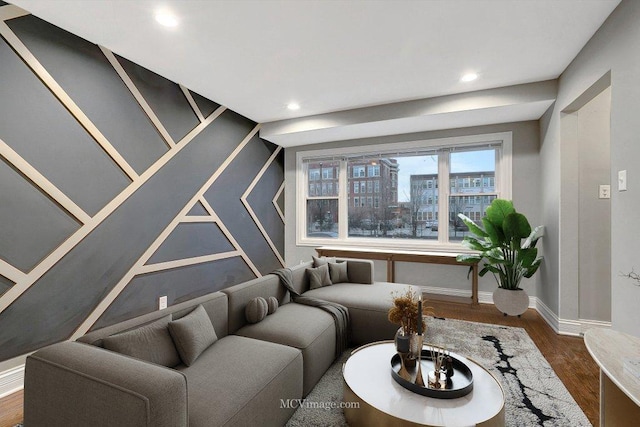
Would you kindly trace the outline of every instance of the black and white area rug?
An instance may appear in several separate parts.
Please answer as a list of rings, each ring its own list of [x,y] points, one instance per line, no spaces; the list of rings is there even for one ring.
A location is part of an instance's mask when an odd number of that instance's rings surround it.
[[[533,342],[524,329],[456,320],[434,318],[429,320],[425,341],[431,343],[445,346],[454,352],[471,358],[488,369],[501,381],[505,394],[505,416],[506,426],[579,427],[591,425],[582,411]],[[348,350],[330,368],[306,399],[310,402],[320,402],[324,405],[304,405],[297,410],[286,425],[290,427],[325,426],[345,426],[346,422],[341,409],[332,409],[330,402],[341,403],[343,395],[342,365],[348,357]]]

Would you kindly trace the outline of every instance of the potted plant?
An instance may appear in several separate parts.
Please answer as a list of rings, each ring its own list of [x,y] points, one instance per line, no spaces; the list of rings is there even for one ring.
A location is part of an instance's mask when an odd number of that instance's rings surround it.
[[[471,235],[464,237],[462,244],[467,248],[477,252],[458,255],[457,261],[476,262],[484,261],[484,265],[478,274],[483,277],[488,271],[493,274],[499,286],[493,294],[494,303],[499,310],[505,314],[520,316],[528,307],[529,300],[527,293],[519,287],[523,277],[530,278],[538,269],[544,257],[538,255],[538,249],[535,247],[543,232],[543,226],[539,226],[532,230],[527,218],[522,214],[515,211],[512,201],[496,198],[486,210],[486,215],[482,220],[483,228],[461,213],[457,216],[468,226]]]

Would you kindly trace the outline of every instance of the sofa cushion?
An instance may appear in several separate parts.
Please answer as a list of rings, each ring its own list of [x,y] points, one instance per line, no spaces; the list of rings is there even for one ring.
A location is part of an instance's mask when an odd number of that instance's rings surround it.
[[[245,316],[248,323],[252,324],[261,322],[268,314],[268,304],[264,297],[255,297],[249,301],[245,308]]]
[[[348,270],[347,269],[348,265],[347,262],[342,262],[338,263],[328,263],[329,269],[330,277],[332,284],[338,283],[349,282]]]
[[[289,303],[280,307],[276,313],[266,318],[260,323],[245,326],[239,329],[235,334],[247,337],[281,344],[297,348],[302,350],[304,365],[304,395],[309,392],[333,362],[335,354],[336,336],[335,324],[333,318],[330,314],[319,308],[295,303]]]
[[[272,314],[276,312],[279,306],[278,298],[271,296],[267,298],[268,310],[268,315]]]
[[[372,284],[341,283],[305,292],[303,295],[341,304],[347,307],[349,311],[351,326],[351,340],[354,345],[358,345],[381,340],[392,339],[399,326],[390,322],[387,317],[388,311],[392,307],[393,292],[403,292],[411,285],[383,282],[376,282]],[[420,287],[413,287],[416,292],[420,292]]]
[[[174,367],[180,363],[180,358],[177,351],[168,329],[168,325],[172,318],[171,314],[164,317],[153,322],[139,327],[135,329],[117,334],[104,338],[103,344],[106,349],[161,365],[168,367]]]
[[[320,257],[312,256],[313,262],[313,267],[315,268],[331,263],[335,263],[337,258],[333,257]]]
[[[318,267],[314,268],[307,268],[306,272],[309,277],[310,289],[314,289],[330,285],[332,284],[330,277],[329,272],[328,264],[323,264]]]
[[[228,336],[219,340],[204,351],[196,363],[189,367],[180,365],[176,368],[187,377],[189,426],[194,427],[249,425],[284,425],[294,410],[281,409],[280,400],[302,398],[302,357],[299,350],[286,346],[239,336]]]
[[[168,326],[170,334],[174,341],[177,350],[183,363],[188,366],[194,363],[201,353],[218,339],[210,319],[207,313],[202,305],[198,305],[191,313],[177,320],[170,322]]]

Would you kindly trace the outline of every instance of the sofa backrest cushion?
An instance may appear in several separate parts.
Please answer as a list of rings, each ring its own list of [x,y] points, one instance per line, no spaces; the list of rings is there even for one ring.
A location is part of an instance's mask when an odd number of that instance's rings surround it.
[[[167,309],[156,311],[137,317],[103,328],[92,331],[78,339],[77,341],[92,344],[98,346],[103,347],[102,340],[106,337],[113,335],[117,333],[131,330],[156,320],[171,313],[174,321],[190,313],[196,307],[201,303],[209,316],[218,338],[228,335],[228,319],[227,296],[221,292],[215,292],[197,298],[169,306]]]
[[[200,355],[204,351],[218,339],[216,333],[209,317],[206,311],[202,305],[198,305],[192,312],[181,318],[169,323],[168,328],[176,348],[183,363],[190,367]]]
[[[180,363],[180,358],[170,334],[168,327],[172,317],[170,314],[162,318],[148,324],[129,331],[110,336],[103,339],[104,348],[113,351],[167,367],[174,367]]]
[[[337,263],[330,263],[328,264],[331,282],[334,283],[349,283],[348,266],[348,262],[343,262]]]
[[[320,288],[321,287],[331,285],[332,283],[329,272],[329,264],[323,264],[315,268],[306,268],[306,272],[309,279],[309,288],[312,289]]]

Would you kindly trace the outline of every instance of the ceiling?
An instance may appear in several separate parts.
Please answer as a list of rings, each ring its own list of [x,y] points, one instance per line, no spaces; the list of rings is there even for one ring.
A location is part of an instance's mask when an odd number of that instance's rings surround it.
[[[528,83],[554,80],[560,75],[621,0],[526,0],[325,1],[247,0],[241,1],[169,0],[7,0],[48,21],[150,69],[264,125],[260,136],[284,146],[511,121],[539,119],[556,97],[545,88],[544,96],[536,95]],[[180,24],[174,28],[161,27],[153,17],[161,9],[174,12]],[[460,76],[473,71],[480,77],[471,83],[461,83]],[[302,106],[293,112],[285,107],[293,100]],[[494,89],[509,87],[507,100]]]

